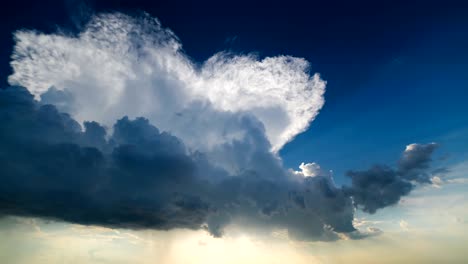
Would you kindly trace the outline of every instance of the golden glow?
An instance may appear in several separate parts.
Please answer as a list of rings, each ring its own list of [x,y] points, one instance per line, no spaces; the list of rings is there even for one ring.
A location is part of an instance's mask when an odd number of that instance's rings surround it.
[[[200,263],[204,264],[273,263],[324,264],[347,263],[371,264],[378,263],[464,263],[466,259],[466,247],[468,239],[468,201],[465,195],[468,185],[464,176],[468,163],[464,163],[442,186],[417,189],[396,207],[387,208],[374,215],[370,215],[357,213],[354,224],[358,229],[377,228],[384,230],[383,234],[359,240],[350,239],[333,242],[305,242],[291,241],[286,230],[275,230],[270,235],[246,234],[245,228],[233,228],[222,238],[214,238],[204,231],[177,230],[167,231],[141,231],[119,230],[45,221],[37,219],[12,217],[0,218],[0,263],[17,264],[101,263],[164,264],[181,264]]]

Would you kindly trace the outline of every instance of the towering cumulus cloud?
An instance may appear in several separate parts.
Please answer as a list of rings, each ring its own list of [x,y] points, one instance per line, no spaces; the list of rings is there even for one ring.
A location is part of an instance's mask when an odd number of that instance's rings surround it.
[[[180,42],[172,32],[161,27],[159,21],[146,15],[134,18],[120,14],[105,14],[93,18],[83,31],[76,36],[68,36],[57,34],[48,35],[32,31],[20,31],[15,33],[16,43],[11,64],[15,73],[9,77],[9,83],[26,87],[38,99],[55,98],[47,102],[56,104],[61,111],[66,110],[79,121],[96,120],[109,126],[124,114],[131,117],[144,116],[161,128],[183,139],[190,148],[207,149],[243,136],[241,131],[233,127],[226,129],[225,119],[205,108],[209,107],[218,112],[248,112],[262,122],[273,150],[277,150],[299,133],[305,130],[317,114],[324,102],[323,97],[325,82],[317,75],[309,76],[309,63],[304,59],[287,56],[268,57],[260,60],[253,55],[233,55],[226,53],[217,53],[201,65],[196,65],[182,51]],[[69,97],[48,95],[57,91],[69,95]],[[62,104],[68,108],[62,110]]]
[[[135,19],[118,13],[95,16],[80,34],[73,36],[57,34],[48,35],[31,31],[16,31],[12,65],[15,72],[8,78],[12,86],[0,91],[0,208],[0,215],[36,216],[78,223],[138,229],[149,228],[166,230],[176,228],[205,229],[215,236],[221,236],[228,226],[241,226],[246,229],[269,231],[277,229],[287,230],[290,236],[297,239],[334,240],[343,236],[362,237],[352,224],[356,207],[372,213],[381,208],[394,204],[417,185],[428,182],[430,157],[436,145],[409,144],[396,168],[378,166],[367,171],[349,172],[353,185],[342,188],[336,186],[331,175],[315,163],[301,164],[299,172],[285,169],[276,151],[297,134],[307,128],[322,106],[325,83],[316,75],[309,75],[308,62],[303,59],[286,56],[259,59],[251,55],[216,54],[201,65],[194,64],[181,50],[181,44],[172,32],[161,27],[158,21],[146,15]]]

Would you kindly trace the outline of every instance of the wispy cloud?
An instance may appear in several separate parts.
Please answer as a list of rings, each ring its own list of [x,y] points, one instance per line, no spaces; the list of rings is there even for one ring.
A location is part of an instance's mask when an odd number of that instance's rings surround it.
[[[260,59],[254,55],[236,55],[222,52],[215,54],[200,66],[183,53],[182,45],[173,32],[162,27],[158,20],[145,14],[135,17],[115,13],[96,15],[77,36],[58,34],[46,34],[33,31],[19,31],[14,34],[16,42],[11,62],[14,72],[9,78],[10,84],[26,86],[37,99],[47,97],[49,89],[53,87],[70,95],[74,99],[65,101],[67,109],[62,109],[64,97],[47,102],[57,104],[60,110],[68,112],[79,121],[94,120],[109,126],[117,119],[125,115],[132,117],[144,116],[160,128],[182,139],[190,147],[198,149],[212,147],[237,138],[243,133],[240,129],[232,126],[221,115],[207,111],[203,105],[208,105],[217,111],[246,112],[254,116],[263,123],[267,136],[274,150],[278,150],[296,135],[305,130],[324,104],[325,82],[316,74],[310,74],[309,64],[305,59],[288,56],[277,56]]]

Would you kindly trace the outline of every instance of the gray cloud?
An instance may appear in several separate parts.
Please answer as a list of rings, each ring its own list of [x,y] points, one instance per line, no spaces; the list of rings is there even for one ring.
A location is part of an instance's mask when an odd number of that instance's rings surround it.
[[[377,165],[365,171],[349,171],[346,175],[352,179],[352,187],[346,187],[345,192],[352,196],[355,204],[365,212],[374,213],[381,208],[396,204],[402,196],[406,195],[414,188],[413,184],[400,177],[397,172],[388,166],[381,165]]]
[[[398,203],[401,197],[410,193],[417,183],[431,183],[431,176],[429,172],[430,166],[431,156],[438,145],[434,143],[427,144],[411,144],[407,146],[400,159],[396,170],[386,165],[376,165],[367,170],[361,171],[348,171],[347,176],[351,178],[352,182],[351,187],[345,187],[344,191],[352,197],[356,206],[360,208],[365,212],[374,213],[379,209]]]
[[[2,214],[29,215],[47,217],[85,224],[94,224],[123,227],[168,229],[178,227],[197,228],[203,224],[210,207],[189,192],[182,192],[180,185],[191,180],[195,165],[186,152],[182,143],[176,138],[165,133],[161,133],[145,119],[130,120],[126,118],[119,120],[114,127],[114,133],[109,141],[104,140],[105,130],[99,124],[92,122],[85,123],[85,131],[81,132],[81,126],[67,115],[60,113],[51,105],[38,105],[26,90],[19,88],[10,88],[1,92],[1,117],[2,129],[0,139],[0,165],[2,172],[1,202],[0,210]]]
[[[330,240],[338,239],[337,233],[355,232],[352,222],[354,210],[350,198],[334,185],[328,175],[306,178],[292,174],[284,169],[279,158],[273,154],[262,123],[249,114],[222,112],[217,112],[207,105],[205,111],[211,112],[233,122],[245,132],[243,139],[235,139],[205,153],[188,150],[182,141],[168,133],[160,131],[145,118],[130,119],[125,117],[117,121],[113,127],[111,135],[107,135],[107,130],[97,122],[84,122],[83,128],[67,114],[61,113],[53,106],[37,102],[26,89],[19,87],[10,87],[0,91],[0,168],[1,172],[0,199],[0,215],[36,216],[67,221],[76,223],[140,229],[144,228],[167,229],[177,228],[206,229],[215,236],[221,236],[227,224],[238,224],[271,231],[275,228],[286,228],[293,237],[299,239]]]
[[[430,166],[431,158],[433,151],[439,146],[435,143],[430,143],[428,144],[411,144],[407,146],[402,156],[399,161],[398,168],[399,174],[403,177],[408,180],[413,180],[422,183],[430,183],[430,176],[428,170]],[[440,170],[444,168],[439,168]]]
[[[291,237],[302,240],[337,240],[341,234],[357,239],[377,233],[356,230],[353,224],[355,206],[371,214],[381,208],[395,204],[418,184],[427,182],[431,155],[436,148],[435,144],[420,145],[414,144],[407,146],[396,168],[380,165],[364,171],[350,171],[351,186],[340,188],[335,185],[330,174],[320,169],[319,164],[302,164],[303,172],[292,173],[284,168],[279,157],[273,153],[262,122],[247,113],[234,113],[214,110],[209,104],[197,104],[198,111],[183,110],[180,114],[193,119],[192,113],[204,113],[208,116],[224,120],[243,133],[243,137],[238,137],[205,152],[191,150],[178,138],[153,126],[147,119],[123,117],[114,124],[111,135],[107,135],[108,129],[93,121],[84,122],[83,127],[66,113],[60,113],[53,105],[36,102],[26,89],[19,87],[9,87],[0,91],[0,181],[0,215],[35,216],[78,223],[138,229],[147,228],[166,230],[176,228],[205,229],[215,236],[222,236],[227,225],[232,224],[251,230],[287,229]],[[65,95],[51,89],[50,100]],[[66,100],[74,100],[70,95]]]

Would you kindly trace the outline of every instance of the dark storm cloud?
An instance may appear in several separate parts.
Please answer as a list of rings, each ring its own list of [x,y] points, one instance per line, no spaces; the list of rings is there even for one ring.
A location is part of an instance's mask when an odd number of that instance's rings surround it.
[[[336,188],[331,176],[317,170],[311,178],[284,169],[279,158],[270,152],[271,147],[261,122],[249,114],[217,113],[207,104],[200,113],[210,113],[210,116],[220,115],[246,132],[244,137],[221,145],[206,153],[189,151],[181,140],[168,133],[160,131],[145,118],[130,119],[126,116],[116,122],[109,137],[106,129],[97,122],[84,122],[83,127],[67,114],[61,113],[52,105],[37,102],[25,88],[9,87],[0,91],[0,197],[0,215],[36,216],[78,223],[139,229],[146,228],[169,230],[175,228],[206,229],[214,236],[222,236],[226,225],[233,223],[246,229],[267,231],[276,228],[286,228],[293,238],[303,240],[337,240],[340,233],[355,239],[377,234],[357,231],[353,226],[354,206],[372,214],[379,209],[395,204],[419,183],[428,183],[430,158],[437,145],[409,145],[403,154],[396,169],[386,166],[376,166],[368,170],[347,172],[352,181],[351,187]],[[74,99],[65,93],[51,89],[45,98],[46,102]],[[232,164],[233,171],[226,170],[226,164]]]
[[[206,229],[214,236],[221,236],[226,225],[230,223],[241,223],[258,229],[287,228],[292,236],[298,239],[330,240],[339,239],[337,233],[355,232],[352,222],[354,213],[351,199],[332,183],[331,178],[322,175],[311,178],[298,177],[283,169],[280,159],[272,154],[262,123],[248,114],[243,115],[237,114],[230,119],[247,131],[244,139],[224,144],[209,153],[190,152],[179,139],[165,132],[161,132],[146,119],[142,118],[131,120],[125,116],[114,124],[112,135],[107,136],[106,129],[96,122],[85,122],[83,128],[67,114],[61,113],[52,105],[38,103],[26,89],[19,87],[10,87],[0,91],[0,171],[0,214],[44,217],[77,223],[140,229],[140,228],[169,229],[175,228]],[[218,167],[213,164],[232,161],[237,169],[234,174]],[[46,99],[53,101],[58,98],[74,99],[58,91],[52,91]]]
[[[179,186],[190,182],[190,178],[195,172],[195,165],[185,151],[183,144],[176,138],[165,133],[161,133],[145,119],[140,118],[132,121],[127,118],[120,119],[114,127],[114,133],[109,141],[105,140],[105,130],[96,122],[85,122],[85,131],[81,132],[81,126],[67,115],[60,113],[51,105],[38,105],[24,88],[13,87],[0,92],[0,116],[2,127],[0,134],[0,165],[2,172],[2,181],[0,199],[0,210],[2,214],[28,215],[56,218],[84,224],[93,224],[139,228],[151,228],[166,229],[178,227],[199,228],[205,220],[209,206],[188,192],[178,193]]]
[[[394,169],[385,165],[377,165],[367,170],[361,171],[348,171],[347,176],[351,178],[352,182],[351,187],[345,187],[344,191],[352,197],[356,206],[360,208],[365,212],[374,213],[379,209],[398,203],[401,197],[410,193],[417,183],[430,183],[430,177],[431,175],[429,171],[432,153],[438,147],[434,142],[429,144],[414,144],[408,145],[398,163],[398,167]]]

